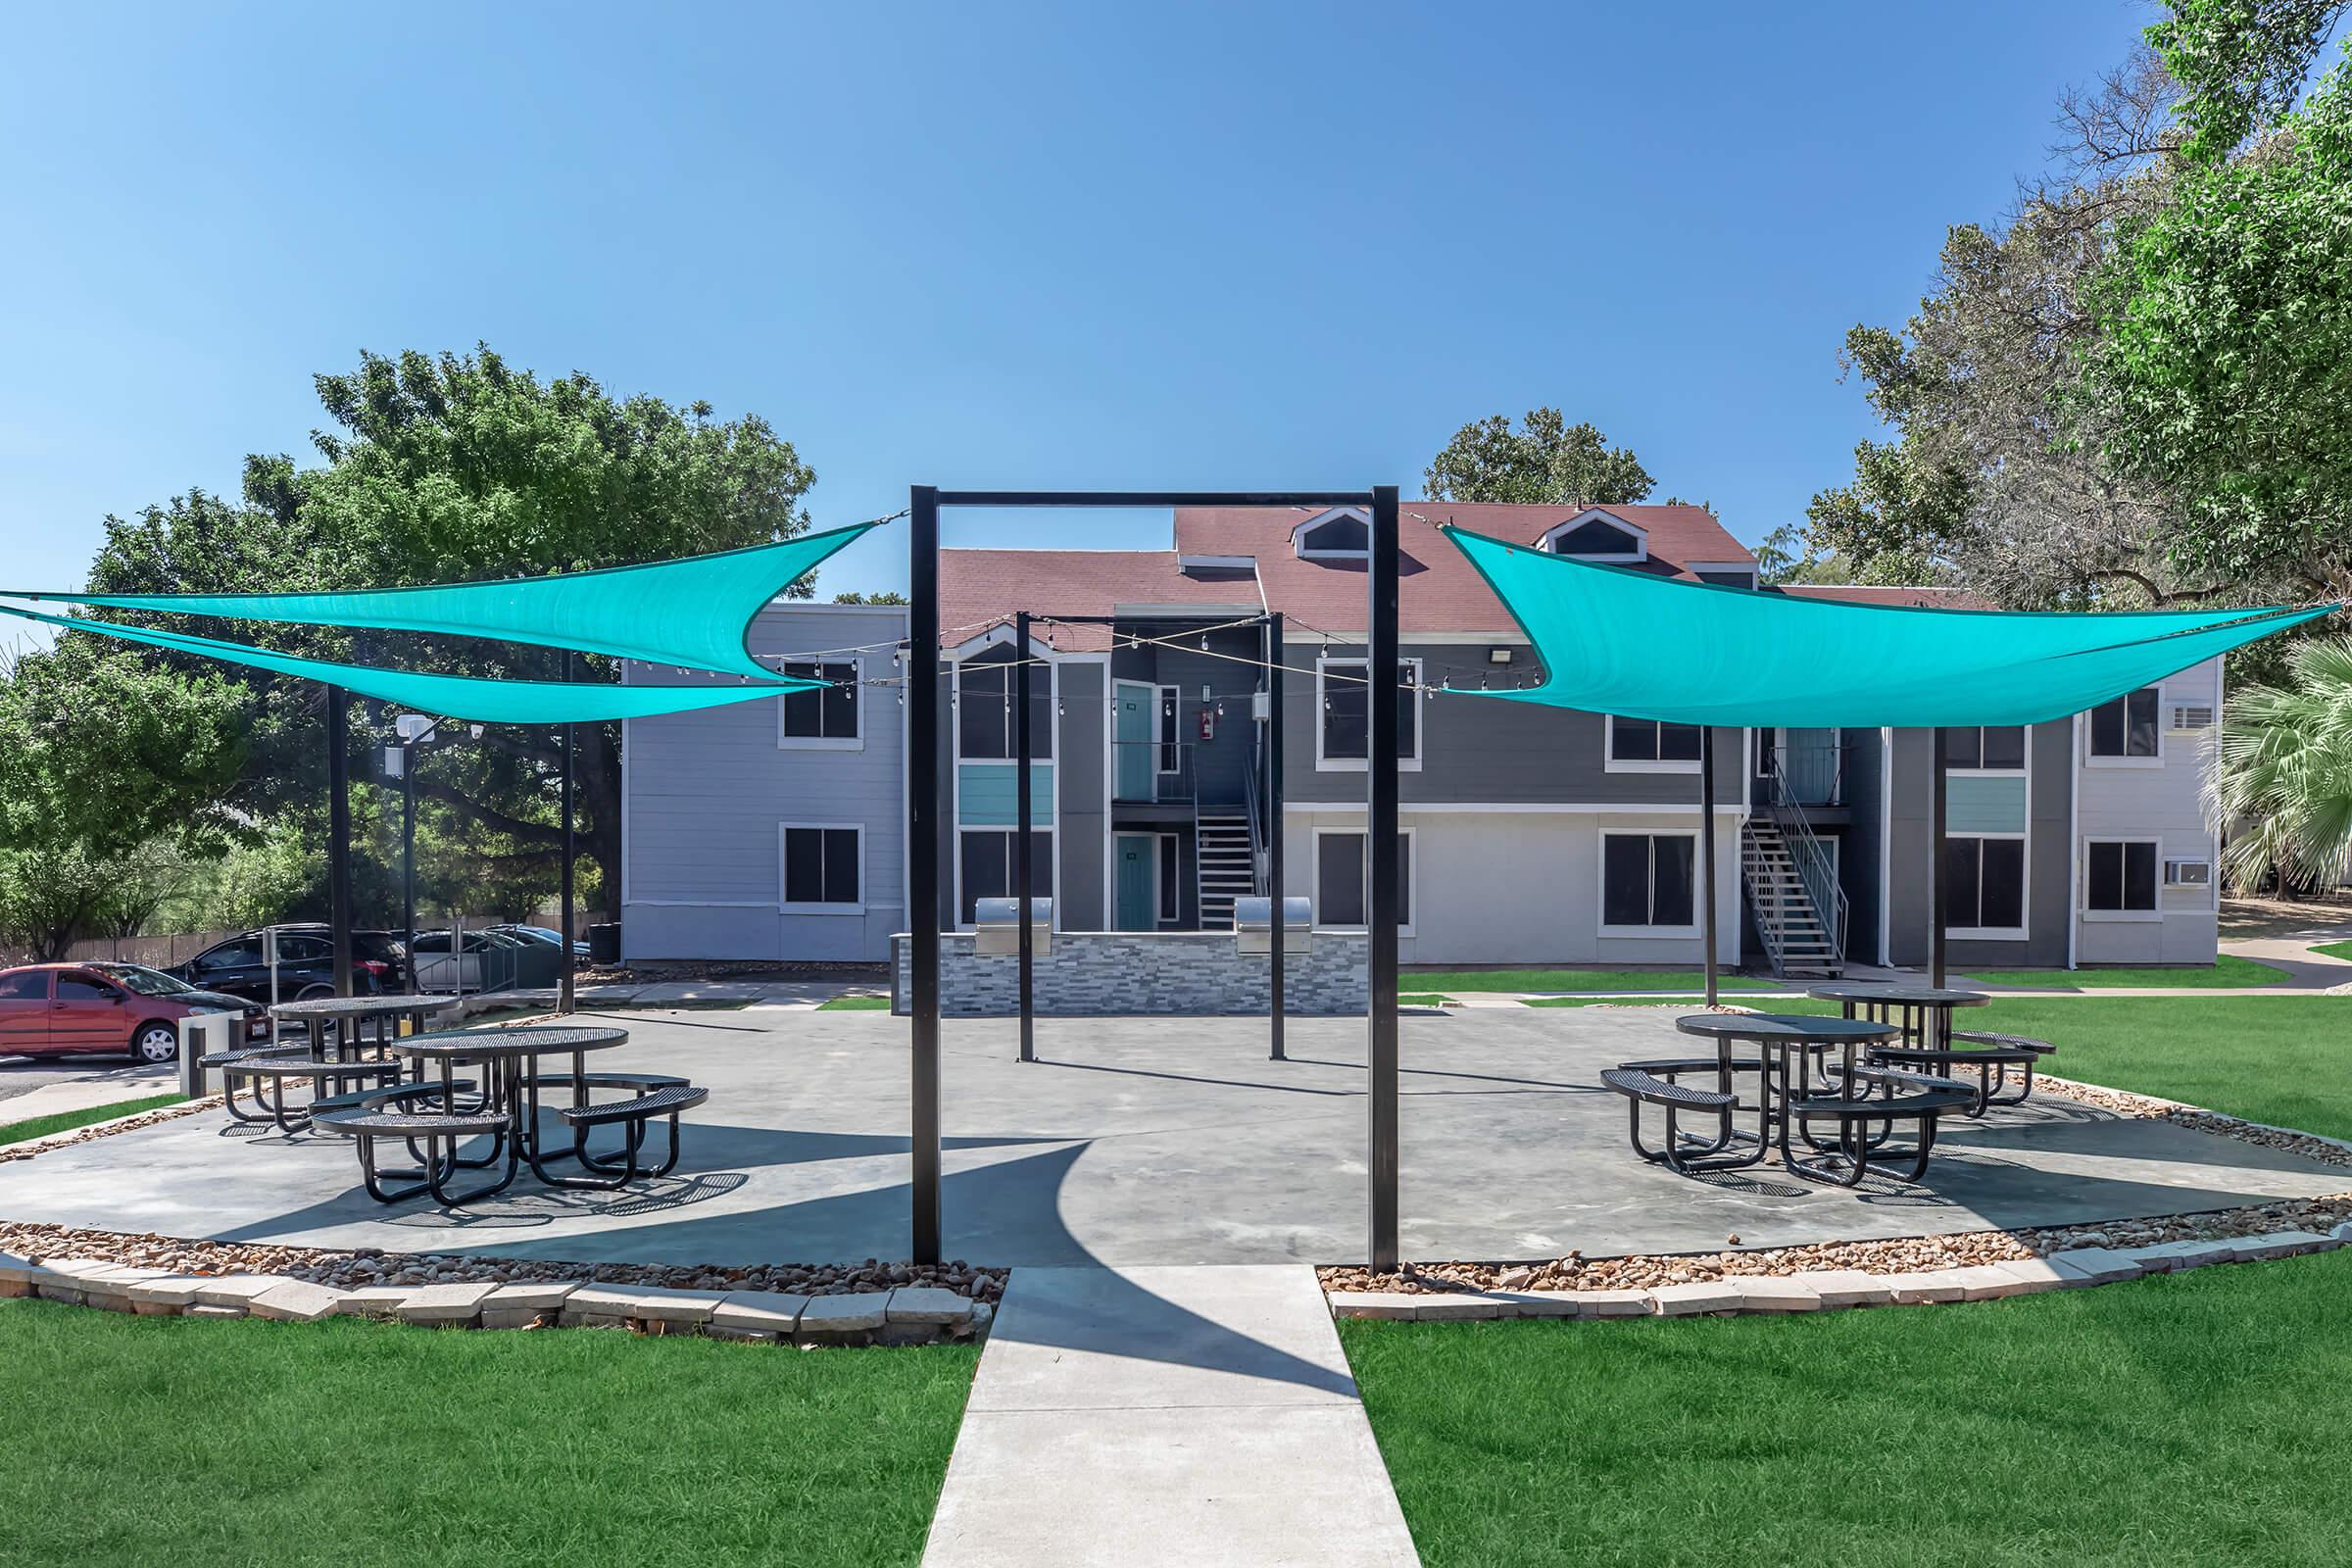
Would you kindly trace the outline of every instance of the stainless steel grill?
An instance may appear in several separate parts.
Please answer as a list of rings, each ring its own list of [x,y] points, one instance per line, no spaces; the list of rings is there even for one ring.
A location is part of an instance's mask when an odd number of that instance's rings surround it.
[[[974,952],[977,956],[1016,956],[1019,951],[1017,897],[985,897],[975,900]],[[1034,957],[1042,958],[1050,956],[1053,919],[1053,899],[1040,897],[1031,899],[1032,949]]]
[[[1266,896],[1248,896],[1235,899],[1235,925],[1238,953],[1245,955],[1270,956],[1272,952],[1273,899]],[[1312,915],[1310,899],[1294,895],[1283,900],[1285,956],[1302,956],[1312,952]]]

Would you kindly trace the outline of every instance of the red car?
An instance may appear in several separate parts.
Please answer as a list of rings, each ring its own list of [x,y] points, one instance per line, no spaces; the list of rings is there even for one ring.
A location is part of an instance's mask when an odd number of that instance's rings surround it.
[[[178,1019],[199,1014],[250,1010],[241,999],[198,990],[160,972],[135,963],[106,962],[38,964],[0,969],[0,1056],[94,1054],[128,1054],[141,1062],[160,1063],[175,1060],[179,1050]]]

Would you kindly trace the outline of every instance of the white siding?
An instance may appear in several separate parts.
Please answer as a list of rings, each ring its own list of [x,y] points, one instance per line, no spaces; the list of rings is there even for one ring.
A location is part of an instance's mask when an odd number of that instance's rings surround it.
[[[2221,662],[2203,662],[2159,683],[2160,766],[2116,766],[2090,758],[2088,717],[2078,722],[2075,744],[2078,813],[2074,843],[2078,961],[2084,964],[2193,964],[2213,962],[2218,947],[2216,887],[2173,889],[2162,886],[2163,862],[2171,858],[2215,859],[2215,842],[2204,813],[2203,789],[2217,734],[2221,701]],[[2157,839],[2160,918],[2121,918],[2087,909],[2088,895],[2082,877],[2084,846],[2092,840]],[[2218,718],[2216,727],[2191,733],[2171,730],[2172,708],[2181,702],[2212,706]]]

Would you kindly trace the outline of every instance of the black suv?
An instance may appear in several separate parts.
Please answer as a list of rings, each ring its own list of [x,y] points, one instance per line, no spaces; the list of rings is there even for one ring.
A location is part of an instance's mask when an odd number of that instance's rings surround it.
[[[267,1004],[270,999],[270,969],[264,959],[262,932],[254,931],[222,941],[183,963],[166,971],[199,988]],[[278,1001],[293,1001],[332,995],[335,985],[332,941],[316,928],[305,930],[278,927]],[[394,976],[385,961],[357,956],[364,951],[355,934],[354,988],[358,994],[381,994]]]

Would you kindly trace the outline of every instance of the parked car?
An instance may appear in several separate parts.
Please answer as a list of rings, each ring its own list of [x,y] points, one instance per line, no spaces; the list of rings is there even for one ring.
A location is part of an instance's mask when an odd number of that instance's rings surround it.
[[[531,942],[554,947],[561,951],[563,944],[562,932],[552,928],[518,924],[499,924],[487,928]],[[589,944],[584,940],[575,939],[571,945],[576,959],[583,962],[590,957]]]
[[[352,935],[355,960],[384,965],[383,988],[388,991],[405,990],[407,979],[407,946],[400,934],[386,930],[355,930]],[[318,937],[332,943],[331,927],[324,922],[293,922],[276,926],[281,935],[292,932]]]
[[[258,930],[224,940],[167,972],[194,986],[264,1004],[270,1002],[270,967],[263,961],[263,936]],[[317,926],[301,929],[280,926],[278,930],[277,1001],[290,1001],[331,996],[335,992],[332,943]],[[393,970],[385,960],[359,957],[354,952],[353,988],[361,994],[378,994],[391,988]]]
[[[33,964],[0,970],[0,1054],[39,1055],[126,1053],[142,1062],[163,1063],[175,1059],[179,1050],[178,1020],[192,1015],[248,1011],[248,1004],[236,997],[197,990],[161,972],[134,963]]]

